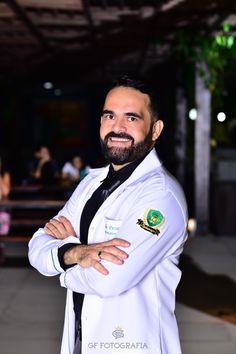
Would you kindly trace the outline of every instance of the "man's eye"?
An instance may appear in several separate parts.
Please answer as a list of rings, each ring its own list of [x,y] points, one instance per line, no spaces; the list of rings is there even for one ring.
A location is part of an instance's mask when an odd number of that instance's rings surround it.
[[[128,116],[128,121],[133,122],[134,122],[138,120],[138,118],[134,116]]]
[[[110,120],[114,119],[114,115],[110,114],[105,114],[104,113],[103,118]]]

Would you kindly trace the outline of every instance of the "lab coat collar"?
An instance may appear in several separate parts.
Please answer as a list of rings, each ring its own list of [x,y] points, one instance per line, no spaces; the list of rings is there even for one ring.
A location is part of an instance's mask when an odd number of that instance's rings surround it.
[[[139,178],[143,178],[146,174],[150,174],[153,170],[153,174],[154,173],[156,169],[161,167],[163,165],[158,157],[158,156],[156,151],[154,147],[147,155],[144,159],[137,167],[131,175],[122,185],[127,186],[125,185],[130,184],[137,181]],[[91,170],[90,175],[91,178],[95,178],[98,177],[101,182],[105,179],[108,173],[109,169],[109,164],[105,167]]]
[[[161,167],[163,165],[162,164],[157,154],[155,149],[153,148],[140,164],[137,167],[131,175],[124,183],[123,185],[125,186],[127,181],[127,184],[132,184],[134,181],[135,183],[140,179],[146,178],[145,177],[145,175],[150,175],[152,172],[155,173],[157,169]]]

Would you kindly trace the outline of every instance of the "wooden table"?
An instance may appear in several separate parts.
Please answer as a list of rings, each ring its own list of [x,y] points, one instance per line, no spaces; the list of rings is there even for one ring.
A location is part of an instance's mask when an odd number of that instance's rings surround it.
[[[46,199],[42,200],[38,199],[30,200],[23,200],[25,199],[17,200],[7,199],[5,200],[0,200],[0,211],[5,211],[11,213],[10,225],[10,229],[8,235],[0,235],[0,242],[28,242],[32,234],[32,229],[36,229],[44,226],[51,216],[51,214],[55,215],[64,205],[66,201],[64,200],[48,200]]]
[[[0,209],[10,210],[13,209],[58,209],[62,208],[65,203],[65,200],[42,200],[38,199],[32,200],[13,200],[7,199],[5,200],[0,200]]]

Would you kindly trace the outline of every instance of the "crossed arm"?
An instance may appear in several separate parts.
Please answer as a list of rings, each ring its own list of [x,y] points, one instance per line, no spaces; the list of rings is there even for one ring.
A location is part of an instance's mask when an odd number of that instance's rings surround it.
[[[77,264],[84,268],[88,268],[92,267],[102,274],[106,276],[109,272],[100,261],[102,259],[121,266],[128,257],[127,253],[119,248],[120,247],[126,248],[130,246],[129,242],[123,239],[118,238],[114,238],[114,239],[107,241],[99,243],[87,245],[76,244],[72,247],[67,250],[64,254],[64,261],[65,265],[71,265]],[[58,219],[52,219],[45,225],[44,230],[47,234],[57,239],[64,239],[70,236],[77,236],[70,222],[67,218],[60,215]]]
[[[137,221],[142,211],[147,209],[143,204],[143,200],[135,204],[127,217],[127,214],[119,229],[118,237],[108,241],[94,244],[85,245],[81,245],[71,224],[62,215],[55,219],[50,220],[45,226],[44,230],[40,230],[34,236],[29,247],[31,264],[44,275],[51,276],[60,274],[61,285],[73,291],[88,294],[96,294],[103,297],[116,295],[124,292],[138,284],[155,266],[164,260],[170,259],[171,270],[177,274],[178,255],[182,252],[183,244],[186,239],[186,219],[184,211],[173,195],[169,193],[165,193],[163,197],[153,201],[151,200],[147,203],[152,206],[155,210],[160,210],[165,217],[165,222],[161,228],[160,235],[156,236],[137,225]],[[64,272],[58,261],[58,247],[73,243],[73,248],[67,250],[64,255],[64,263],[74,265]],[[121,235],[128,235],[129,242],[125,241]],[[65,212],[66,216],[72,214]],[[109,276],[104,276],[109,272]],[[149,198],[153,198],[153,194]],[[121,268],[118,264],[122,264]],[[100,259],[98,253],[102,259]]]

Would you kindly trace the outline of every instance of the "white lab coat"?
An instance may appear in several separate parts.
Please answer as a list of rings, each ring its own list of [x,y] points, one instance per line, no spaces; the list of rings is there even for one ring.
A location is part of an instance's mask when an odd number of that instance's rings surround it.
[[[83,269],[78,264],[65,272],[60,266],[57,255],[58,247],[69,242],[79,243],[79,226],[81,213],[86,202],[107,175],[108,167],[93,170],[78,186],[59,214],[66,216],[71,222],[78,236],[77,238],[71,236],[64,240],[57,240],[45,234],[43,228],[37,231],[29,243],[29,258],[31,265],[44,275],[49,276],[60,275],[61,286],[68,288],[67,295],[61,354],[73,354],[75,335],[75,321],[73,307],[72,291],[79,292],[85,294],[82,312],[82,354],[119,354],[177,354],[181,353],[178,330],[175,315],[175,291],[181,276],[181,272],[178,267],[178,260],[187,236],[187,210],[185,198],[179,185],[173,177],[164,169],[153,149],[135,170],[129,178],[112,193],[100,207],[90,225],[88,237],[88,243],[96,243],[118,237],[130,240],[131,246],[125,250],[130,255],[123,265],[117,265],[102,260],[109,273],[106,277],[92,268]],[[147,208],[160,212],[165,221],[158,227],[160,234],[156,235],[140,226],[136,221],[145,219]]]

